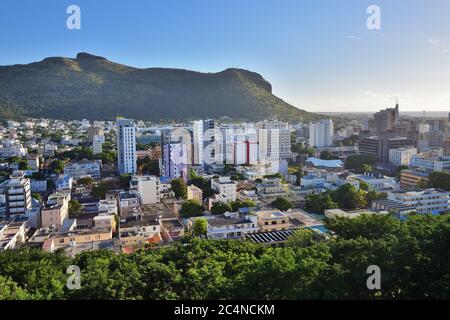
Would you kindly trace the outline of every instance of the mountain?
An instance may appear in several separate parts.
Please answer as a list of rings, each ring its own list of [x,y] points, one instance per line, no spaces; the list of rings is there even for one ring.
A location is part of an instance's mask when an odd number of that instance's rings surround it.
[[[6,118],[26,116],[31,117],[46,117],[60,119],[113,119],[118,115],[141,120],[182,120],[200,118],[218,118],[226,116],[236,119],[249,120],[271,119],[307,121],[324,117],[295,108],[272,94],[272,86],[260,74],[240,69],[229,69],[216,73],[203,73],[179,69],[157,68],[140,69],[112,62],[104,58],[86,53],[79,53],[75,59],[60,57],[47,58],[42,61],[24,65],[0,66],[0,118]]]

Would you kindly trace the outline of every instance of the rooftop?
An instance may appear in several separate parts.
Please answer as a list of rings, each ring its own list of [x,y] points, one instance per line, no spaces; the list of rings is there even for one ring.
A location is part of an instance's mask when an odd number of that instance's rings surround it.
[[[129,217],[126,219],[120,221],[120,228],[130,228],[143,226],[158,225],[159,225],[158,217],[156,216],[148,216],[138,215],[140,216],[135,216]]]
[[[287,215],[284,213],[278,210],[268,210],[266,211],[260,211],[256,213],[258,217],[262,218],[263,219],[280,219],[287,218]]]
[[[342,160],[324,160],[312,157],[311,157],[306,160],[306,162],[312,163],[311,164],[316,167],[336,168],[343,168],[344,166],[344,162],[343,164]]]

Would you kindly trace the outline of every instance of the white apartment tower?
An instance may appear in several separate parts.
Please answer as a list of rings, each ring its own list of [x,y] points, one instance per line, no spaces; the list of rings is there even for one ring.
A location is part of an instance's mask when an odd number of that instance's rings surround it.
[[[265,120],[256,124],[258,138],[259,152],[259,159],[264,161],[265,160],[277,160],[286,159],[290,158],[291,153],[290,132],[289,128],[287,123],[282,122],[278,121],[269,121]]]
[[[137,169],[136,142],[136,128],[133,120],[118,118],[116,126],[117,134],[118,163],[119,171],[122,174],[131,174],[136,173]]]
[[[331,146],[333,143],[333,137],[334,127],[332,119],[323,119],[318,122],[311,122],[309,125],[309,145],[312,147],[320,147]]]
[[[31,201],[31,196],[30,179],[26,178],[23,171],[16,171],[11,175],[6,187],[6,197],[7,211],[11,217],[11,215],[22,215],[26,213],[32,206]]]
[[[203,165],[203,152],[204,148],[203,143],[204,138],[203,133],[203,120],[193,121],[193,154],[194,152],[193,160],[193,164],[196,165]]]

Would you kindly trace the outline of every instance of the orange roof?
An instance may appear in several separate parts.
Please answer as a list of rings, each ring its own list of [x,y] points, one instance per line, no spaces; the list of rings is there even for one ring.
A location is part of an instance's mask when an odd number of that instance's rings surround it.
[[[123,247],[122,250],[123,253],[128,254],[132,254],[134,252],[134,248],[132,247]]]
[[[148,242],[151,243],[155,244],[158,243],[162,242],[162,239],[159,233],[156,234],[151,238],[148,239]]]

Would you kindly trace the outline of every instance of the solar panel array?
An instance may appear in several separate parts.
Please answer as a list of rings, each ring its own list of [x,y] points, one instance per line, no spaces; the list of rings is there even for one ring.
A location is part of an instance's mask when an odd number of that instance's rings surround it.
[[[292,236],[294,234],[295,230],[287,230],[283,231],[279,231],[262,233],[250,234],[246,235],[246,238],[249,239],[254,242],[258,243],[262,243],[279,242],[286,241],[288,237]]]

